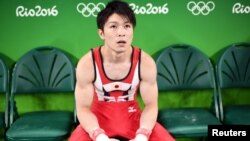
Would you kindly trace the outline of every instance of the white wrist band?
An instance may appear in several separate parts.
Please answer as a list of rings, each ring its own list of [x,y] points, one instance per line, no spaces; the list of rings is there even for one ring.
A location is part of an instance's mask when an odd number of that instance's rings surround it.
[[[98,128],[94,130],[91,136],[91,139],[92,137],[93,141],[96,141],[98,136],[102,134],[105,135],[105,131],[103,129],[99,128]]]
[[[145,128],[140,128],[136,131],[136,135],[141,134],[146,136],[148,140],[150,136],[152,131]]]

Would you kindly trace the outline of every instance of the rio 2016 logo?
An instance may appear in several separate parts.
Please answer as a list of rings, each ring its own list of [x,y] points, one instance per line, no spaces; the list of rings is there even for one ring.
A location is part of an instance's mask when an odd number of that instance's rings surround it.
[[[167,3],[166,3],[161,6],[155,6],[151,3],[147,3],[145,6],[141,6],[137,5],[134,3],[130,3],[129,5],[136,15],[137,14],[148,14],[146,15],[153,14],[166,14],[170,11],[169,10],[167,6]],[[98,4],[90,3],[87,4],[83,3],[79,3],[76,8],[79,13],[84,17],[92,17],[90,16],[96,17],[99,11],[100,12],[106,5],[103,3],[96,3]]]
[[[40,17],[53,16],[57,16],[58,14],[58,10],[56,9],[56,5],[51,8],[42,8],[42,6],[38,5],[33,8],[35,9],[30,9],[26,8],[23,6],[18,6],[16,9],[16,16],[19,17]]]
[[[161,6],[155,6],[151,3],[147,3],[146,6],[140,6],[133,3],[131,3],[129,4],[132,9],[133,11],[134,9],[134,13],[137,14],[148,14],[146,15],[155,14],[166,14],[170,11],[169,10],[167,6],[167,3],[166,3]]]
[[[245,6],[240,3],[235,3],[232,9],[232,13],[235,14],[249,14],[250,12],[250,6]]]
[[[193,15],[198,15],[202,14],[203,15],[207,15],[212,11],[215,9],[215,5],[214,2],[210,1],[209,1],[206,3],[202,1],[197,2],[197,3],[193,1],[190,1],[187,5],[187,9],[192,12]]]

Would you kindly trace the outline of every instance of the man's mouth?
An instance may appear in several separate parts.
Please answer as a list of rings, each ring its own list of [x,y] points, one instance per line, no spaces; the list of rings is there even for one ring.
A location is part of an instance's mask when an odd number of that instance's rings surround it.
[[[116,43],[121,44],[125,44],[127,42],[123,40],[121,40]]]

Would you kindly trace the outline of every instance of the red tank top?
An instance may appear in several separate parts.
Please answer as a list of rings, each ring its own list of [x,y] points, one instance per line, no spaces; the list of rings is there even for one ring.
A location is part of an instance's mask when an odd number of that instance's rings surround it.
[[[101,53],[101,47],[99,48],[93,48],[92,51],[94,67],[95,71],[94,90],[94,97],[91,108],[92,112],[96,115],[100,126],[106,131],[108,135],[113,136],[125,136],[125,133],[129,132],[134,131],[138,128],[139,124],[139,120],[141,112],[140,108],[136,99],[137,91],[139,86],[140,78],[140,56],[141,52],[140,48],[132,47],[131,64],[129,72],[125,78],[118,80],[113,80],[107,77],[104,69],[102,56]]]

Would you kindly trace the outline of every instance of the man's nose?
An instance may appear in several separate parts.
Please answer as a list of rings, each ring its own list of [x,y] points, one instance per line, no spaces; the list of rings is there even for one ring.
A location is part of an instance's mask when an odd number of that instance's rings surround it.
[[[124,28],[123,27],[119,27],[121,28],[118,28],[118,36],[122,37],[125,36],[125,32],[126,32]]]

